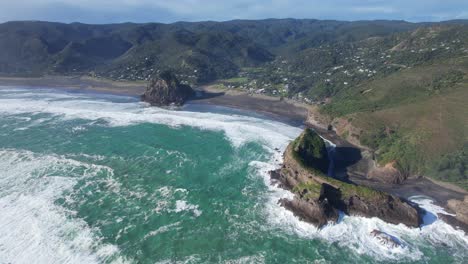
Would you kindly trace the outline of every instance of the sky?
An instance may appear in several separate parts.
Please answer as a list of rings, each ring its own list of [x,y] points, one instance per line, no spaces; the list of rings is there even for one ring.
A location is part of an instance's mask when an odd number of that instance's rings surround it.
[[[309,0],[160,0],[0,0],[0,22],[16,20],[36,20],[66,22],[78,22],[98,24],[128,22],[158,22],[169,23],[179,21],[204,21],[209,20],[222,21],[237,19],[292,18],[305,18],[343,20],[365,20],[382,19],[405,20],[413,22],[430,21],[438,21],[456,19],[468,19],[468,0]]]

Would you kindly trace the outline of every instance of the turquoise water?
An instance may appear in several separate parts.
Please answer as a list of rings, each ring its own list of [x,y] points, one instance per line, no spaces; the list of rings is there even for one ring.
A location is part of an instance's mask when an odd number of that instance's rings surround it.
[[[0,263],[367,263],[462,263],[468,256],[468,237],[438,220],[419,229],[386,224],[377,219],[346,217],[338,224],[320,230],[300,221],[276,203],[280,197],[291,197],[290,193],[271,185],[267,173],[281,164],[281,152],[302,130],[289,125],[223,108],[212,108],[211,112],[191,111],[198,108],[192,106],[183,111],[172,111],[149,107],[134,98],[110,95],[69,93],[47,89],[25,89],[4,86],[0,91]],[[399,238],[405,245],[401,248],[387,248],[369,234],[374,229],[382,230]],[[414,197],[422,206],[432,212],[441,211],[426,198]]]

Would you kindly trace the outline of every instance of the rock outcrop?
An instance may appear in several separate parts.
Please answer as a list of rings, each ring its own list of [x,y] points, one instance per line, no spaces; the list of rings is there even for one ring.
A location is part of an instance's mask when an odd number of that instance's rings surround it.
[[[289,210],[293,212],[295,216],[296,216],[303,221],[308,222],[315,225],[320,227],[325,225],[330,222],[336,222],[339,216],[338,210],[331,205],[327,200],[320,201],[313,199],[309,200],[299,199],[290,200],[286,199],[281,199],[279,202],[282,206]]]
[[[295,141],[293,144],[293,153],[295,159],[301,163],[306,167],[313,168],[325,173],[327,172],[330,164],[328,154],[325,143],[319,135],[309,128],[307,128]]]
[[[467,224],[468,224],[468,195],[466,195],[463,201],[453,199],[448,201],[447,205],[450,209],[454,211],[458,220]]]
[[[376,238],[383,246],[386,246],[390,248],[394,248],[401,247],[402,245],[401,240],[400,242],[397,238],[390,235],[386,233],[379,230],[373,230],[370,234]]]
[[[455,214],[454,216],[450,215],[442,214],[438,213],[438,217],[444,221],[458,229],[460,229],[468,233],[468,195],[466,195],[463,201],[454,199],[452,199],[447,202],[447,206],[450,210],[454,212]]]
[[[367,187],[355,185],[337,180],[326,175],[325,165],[330,163],[322,156],[316,154],[323,153],[325,146],[322,139],[312,130],[306,129],[299,137],[288,146],[284,154],[283,167],[271,173],[273,179],[279,181],[281,186],[294,192],[295,196],[293,200],[280,200],[281,204],[305,221],[312,223],[320,227],[330,222],[335,222],[338,218],[338,210],[350,215],[368,217],[377,217],[387,222],[394,224],[402,223],[408,226],[417,227],[421,224],[420,210],[418,206],[407,201],[389,194],[371,189]],[[316,136],[320,139],[322,143],[316,142]]]
[[[195,95],[195,91],[189,86],[180,83],[174,73],[170,71],[163,71],[158,77],[151,80],[145,92],[141,97],[141,100],[145,101],[155,106],[165,106],[174,105],[179,106],[184,104],[187,100]]]
[[[377,180],[384,183],[399,184],[403,183],[406,179],[408,175],[406,175],[396,168],[396,162],[391,162],[386,164],[382,167],[375,165],[374,166],[369,172],[367,176],[369,178]]]

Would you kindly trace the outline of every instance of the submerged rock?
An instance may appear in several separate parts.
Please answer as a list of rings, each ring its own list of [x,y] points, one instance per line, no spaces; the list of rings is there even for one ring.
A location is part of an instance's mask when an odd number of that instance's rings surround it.
[[[393,224],[404,224],[411,227],[419,227],[422,221],[421,216],[421,210],[417,205],[398,197],[366,187],[343,182],[327,176],[323,171],[327,171],[324,165],[329,164],[328,157],[322,154],[325,147],[324,141],[313,131],[308,129],[288,146],[284,154],[283,167],[271,173],[272,178],[280,182],[281,186],[294,192],[296,197],[292,200],[282,200],[281,204],[286,208],[292,211],[302,219],[320,227],[329,222],[336,222],[339,210],[349,215],[368,217],[376,217]],[[318,142],[317,137],[322,141]]]
[[[179,106],[184,104],[187,100],[195,95],[195,91],[188,85],[181,84],[178,80],[174,73],[170,71],[166,71],[161,73],[158,77],[151,80],[145,92],[141,97],[141,100],[149,103],[156,106],[165,106],[174,105]]]
[[[393,236],[381,231],[377,230],[373,230],[370,234],[376,238],[382,245],[393,248],[400,247],[402,246],[402,244],[400,240]]]

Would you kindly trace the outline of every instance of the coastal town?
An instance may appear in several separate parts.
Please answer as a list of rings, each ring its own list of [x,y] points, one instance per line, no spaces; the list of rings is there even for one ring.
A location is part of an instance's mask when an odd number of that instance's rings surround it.
[[[468,44],[455,35],[449,39],[421,30],[404,43],[399,43],[397,38],[402,36],[395,36],[384,38],[373,38],[350,44],[325,44],[312,48],[304,50],[293,56],[280,56],[260,67],[242,67],[234,77],[212,81],[212,84],[217,86],[221,89],[233,89],[245,91],[251,94],[264,94],[279,97],[286,97],[297,101],[311,104],[316,103],[322,104],[326,102],[327,98],[333,96],[337,91],[385,76],[400,70],[409,68],[439,58],[468,55]],[[90,76],[98,78],[108,78],[120,81],[147,81],[162,70],[157,67],[158,63],[157,58],[145,57],[141,61],[137,61],[133,64],[99,73],[89,72]],[[175,70],[181,83],[196,86],[199,82],[201,72],[188,64]]]

